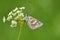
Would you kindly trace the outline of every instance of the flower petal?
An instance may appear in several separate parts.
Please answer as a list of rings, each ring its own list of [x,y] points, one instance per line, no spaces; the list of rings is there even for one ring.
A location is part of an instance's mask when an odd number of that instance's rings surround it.
[[[20,9],[25,9],[25,7],[22,7],[18,9],[22,10]]]
[[[12,20],[11,23],[10,27],[11,26],[12,27],[16,27],[17,26],[17,22],[14,20]]]
[[[18,10],[17,6],[13,11],[14,12]]]
[[[7,19],[9,22],[12,18],[12,15],[11,15],[7,17]]]
[[[8,16],[12,15],[12,10],[8,15]]]
[[[24,13],[21,13],[17,15],[20,15],[18,16],[24,17]]]
[[[4,15],[3,19],[3,23],[5,23],[6,20]]]

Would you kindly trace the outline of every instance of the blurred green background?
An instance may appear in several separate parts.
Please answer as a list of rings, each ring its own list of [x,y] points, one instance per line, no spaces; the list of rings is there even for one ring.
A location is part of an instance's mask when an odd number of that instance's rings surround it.
[[[44,24],[42,27],[34,30],[30,29],[28,25],[27,24],[23,24],[25,25],[23,26],[21,35],[20,40],[60,40],[60,0],[0,0],[0,40],[17,40],[18,37],[19,27],[18,25],[16,28],[11,28],[10,26],[10,22],[6,22],[5,25],[2,21],[3,16],[6,16],[7,18],[7,14],[12,10],[16,8],[14,7],[18,7],[25,6],[26,8],[25,12],[26,11],[25,13],[29,13],[30,15],[43,22]]]

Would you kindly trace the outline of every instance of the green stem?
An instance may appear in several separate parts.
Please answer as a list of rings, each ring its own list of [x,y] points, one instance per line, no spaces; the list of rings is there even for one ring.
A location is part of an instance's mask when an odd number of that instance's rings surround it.
[[[22,25],[20,25],[20,27],[18,35],[18,40],[20,40],[21,33],[22,29]]]

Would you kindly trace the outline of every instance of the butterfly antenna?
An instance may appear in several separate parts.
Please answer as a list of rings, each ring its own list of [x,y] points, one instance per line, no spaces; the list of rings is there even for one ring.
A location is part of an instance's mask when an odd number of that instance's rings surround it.
[[[29,20],[29,14],[27,12],[26,16],[28,22]]]
[[[29,15],[27,12],[26,16],[28,17]]]

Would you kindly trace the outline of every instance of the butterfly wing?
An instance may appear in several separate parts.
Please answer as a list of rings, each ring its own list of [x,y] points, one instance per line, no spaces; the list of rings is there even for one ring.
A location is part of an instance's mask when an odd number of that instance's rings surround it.
[[[26,15],[26,20],[28,24],[31,29],[35,29],[40,27],[44,24],[43,23],[36,19],[28,15]]]

